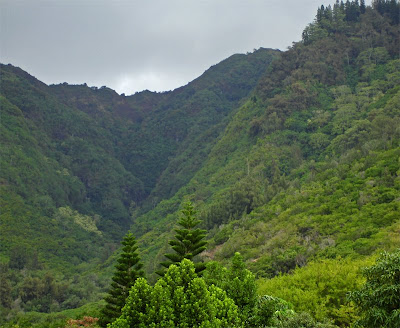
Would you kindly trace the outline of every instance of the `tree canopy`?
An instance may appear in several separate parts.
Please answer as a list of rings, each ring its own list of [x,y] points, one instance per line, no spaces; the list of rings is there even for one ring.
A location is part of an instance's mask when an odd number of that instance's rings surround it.
[[[184,258],[178,266],[174,264],[170,266],[164,276],[158,280],[154,287],[150,286],[144,278],[139,278],[131,290],[125,306],[122,310],[122,315],[108,327],[113,328],[145,327],[186,328],[192,327],[196,328],[241,327],[238,309],[233,300],[229,298],[223,290],[213,285],[207,286],[203,278],[197,276],[194,263]]]
[[[359,326],[371,328],[376,327],[396,328],[400,326],[400,249],[392,253],[385,252],[380,255],[375,264],[363,270],[363,274],[366,278],[366,282],[360,290],[350,293],[350,299],[355,303],[361,314],[361,318],[358,322]]]

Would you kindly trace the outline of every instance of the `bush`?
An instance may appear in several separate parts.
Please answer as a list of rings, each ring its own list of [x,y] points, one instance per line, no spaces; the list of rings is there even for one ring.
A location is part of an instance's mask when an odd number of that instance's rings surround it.
[[[365,327],[378,327],[395,328],[400,327],[400,249],[393,253],[384,252],[377,260],[375,264],[364,269],[363,273],[367,280],[361,289],[350,294],[348,298],[355,303],[361,315],[361,319],[358,321],[358,325]]]

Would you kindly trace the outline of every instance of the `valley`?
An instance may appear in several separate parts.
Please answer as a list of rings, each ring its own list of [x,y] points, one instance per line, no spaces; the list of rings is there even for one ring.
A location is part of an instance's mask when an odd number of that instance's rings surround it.
[[[308,312],[311,318],[302,319],[342,327],[352,327],[362,316],[347,296],[365,284],[360,268],[374,265],[383,251],[397,253],[400,246],[400,34],[398,1],[376,1],[370,7],[354,2],[318,8],[316,19],[305,28],[300,42],[295,43],[286,51],[261,48],[250,53],[234,55],[211,67],[197,79],[173,91],[160,93],[145,91],[128,96],[120,95],[110,88],[63,84],[47,85],[17,66],[0,65],[1,142],[0,159],[1,242],[0,247],[0,326],[5,327],[58,327],[69,318],[99,317],[117,260],[121,254],[120,242],[129,230],[135,237],[147,281],[153,286],[159,278],[155,273],[169,251],[181,212],[187,202],[193,204],[202,229],[206,231],[207,249],[195,260],[231,267],[238,251],[248,273],[257,282],[257,294],[283,299],[286,311]],[[216,277],[205,275],[204,281],[213,283]],[[219,286],[229,294],[229,287],[220,282]]]

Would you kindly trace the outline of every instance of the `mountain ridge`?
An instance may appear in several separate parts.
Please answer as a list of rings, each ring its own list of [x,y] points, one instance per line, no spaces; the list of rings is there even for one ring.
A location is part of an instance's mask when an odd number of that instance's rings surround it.
[[[102,215],[103,219],[97,223],[101,229],[117,231],[117,226],[126,226],[130,219],[129,210],[143,200],[146,193],[142,178],[146,174],[129,171],[129,159],[125,158],[128,149],[134,145],[137,149],[136,140],[146,140],[154,149],[151,155],[142,154],[145,148],[137,153],[136,158],[144,157],[143,170],[160,173],[167,165],[172,149],[178,150],[176,136],[169,136],[168,128],[159,128],[155,135],[149,128],[161,125],[164,118],[151,119],[154,114],[177,111],[176,115],[182,115],[191,108],[181,106],[179,98],[186,97],[198,97],[191,101],[194,106],[205,97],[197,96],[196,89],[200,92],[208,85],[200,77],[195,80],[195,87],[189,83],[189,91],[183,87],[175,92],[179,101],[175,107],[165,107],[165,98],[173,96],[174,92],[160,94],[144,92],[131,97],[124,97],[107,88],[90,88],[84,85],[74,86],[63,84],[56,86],[48,86],[21,69],[8,65],[1,65],[1,92],[3,96],[2,117],[3,128],[9,131],[2,166],[3,188],[8,188],[28,199],[32,206],[40,205],[33,198],[46,199],[48,210],[44,207],[38,208],[38,212],[54,215],[55,208],[67,205],[85,215]],[[36,145],[37,154],[34,166],[39,168],[27,174],[36,182],[31,184],[31,192],[23,192],[24,182],[17,177],[20,173],[12,170],[6,158],[10,156],[17,156],[27,162],[31,161],[28,149],[32,143]],[[43,181],[56,181],[54,174],[60,176],[61,180],[71,177],[74,182],[76,190],[81,190],[74,197],[48,192],[49,187],[42,188]],[[267,65],[274,55],[274,51],[261,49],[255,54],[257,58],[244,68],[256,70]],[[221,63],[226,67],[218,70],[228,75],[240,69],[241,61],[246,61],[254,55],[236,55],[234,60],[228,59]],[[34,136],[29,143],[23,140],[18,141],[22,135],[16,134],[6,117],[13,112],[25,127],[25,134]],[[217,101],[209,107],[223,105],[227,111],[234,109],[237,99],[226,105]],[[54,165],[60,166],[55,171],[65,173],[51,173],[52,178],[45,178],[42,172],[46,172]],[[167,150],[162,163],[158,158],[151,163],[160,153],[161,147]],[[208,120],[201,124],[207,128],[218,122]],[[203,140],[218,133],[218,129],[202,136]],[[118,199],[121,187],[126,193],[125,200]],[[234,87],[235,78],[224,82],[226,86]],[[109,178],[105,181],[99,180],[99,174],[103,176],[107,170]],[[23,145],[22,152],[18,152],[15,142]],[[213,72],[218,65],[208,70],[208,74],[220,75]],[[90,204],[98,204],[101,213]],[[156,140],[156,145],[151,144],[153,136]],[[153,186],[157,178],[156,175],[151,182]],[[40,173],[39,167],[46,168]],[[126,115],[129,110],[129,123]],[[54,183],[59,186],[65,182]],[[238,82],[239,88],[244,83]],[[151,165],[157,169],[150,170]],[[8,181],[12,176],[14,182]],[[121,237],[122,231],[116,234]],[[46,166],[45,161],[51,164]],[[107,219],[107,215],[113,219]]]
[[[193,202],[208,233],[209,248],[203,259],[225,263],[237,251],[241,252],[249,268],[269,287],[284,274],[288,281],[305,272],[336,264],[366,263],[381,250],[392,250],[399,246],[400,180],[400,95],[399,22],[383,7],[374,6],[354,11],[356,2],[349,2],[350,6],[340,5],[318,9],[316,20],[304,29],[303,39],[285,52],[263,50],[247,55],[234,56],[210,70],[196,82],[168,93],[154,94],[146,91],[129,97],[120,96],[110,89],[67,85],[47,86],[14,68],[1,66],[1,136],[5,146],[1,150],[2,230],[10,232],[0,250],[0,258],[13,295],[24,298],[21,310],[46,312],[72,308],[97,300],[106,284],[117,243],[123,233],[130,228],[138,238],[141,255],[148,273],[154,272],[168,250],[168,242],[172,237],[181,204],[187,199]],[[39,285],[47,270],[63,276],[56,283],[69,282],[61,294],[42,294],[37,286],[35,295],[26,296],[24,292],[35,282]],[[317,303],[329,319],[344,327],[349,323],[352,306],[344,303],[343,292],[337,304]],[[83,277],[72,279],[76,266]],[[10,272],[17,275],[14,281],[10,277]],[[287,299],[295,304],[300,300]]]

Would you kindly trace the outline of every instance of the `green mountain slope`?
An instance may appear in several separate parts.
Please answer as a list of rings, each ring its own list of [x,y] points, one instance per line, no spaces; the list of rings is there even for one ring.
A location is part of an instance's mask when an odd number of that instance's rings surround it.
[[[278,51],[261,49],[251,54],[233,56],[211,68],[201,77],[176,91],[158,94],[146,91],[127,97],[107,88],[90,88],[85,85],[71,86],[66,84],[47,86],[21,69],[8,65],[0,65],[1,146],[0,151],[0,195],[1,209],[0,278],[4,287],[0,292],[8,301],[1,305],[1,317],[6,318],[14,304],[15,312],[35,310],[41,312],[55,311],[73,308],[100,297],[110,271],[113,258],[108,261],[131,223],[131,212],[154,206],[158,201],[188,181],[207,156],[212,144],[233,114],[242,98],[247,96]],[[196,154],[185,165],[184,154]],[[177,170],[181,171],[177,179],[171,179]]]
[[[48,87],[21,70],[10,66],[2,66],[1,79],[1,88],[2,96],[20,112],[20,118],[28,129],[31,138],[35,139],[38,152],[48,159],[48,165],[37,165],[36,170],[41,170],[40,175],[30,169],[30,174],[38,180],[33,182],[22,178],[18,184],[8,181],[7,186],[24,197],[26,202],[32,203],[35,197],[49,196],[50,200],[49,206],[54,208],[67,205],[86,214],[93,213],[95,209],[102,218],[100,225],[126,226],[129,222],[129,213],[127,208],[132,200],[139,200],[143,192],[142,182],[124,168],[115,156],[111,140],[111,133],[85,113],[76,108],[64,105],[48,91]],[[69,197],[56,194],[64,192],[63,184],[49,179],[47,183],[44,176],[50,177],[57,173],[62,180],[73,180],[81,192],[69,192]],[[2,105],[2,125],[4,129],[8,129],[15,139],[19,138],[18,132],[7,125],[7,114]],[[12,169],[12,162],[5,162],[1,167],[5,171],[1,178],[7,180],[11,178],[7,170]],[[25,194],[21,190],[28,187],[41,189]],[[46,183],[51,184],[62,191],[52,192],[52,188],[46,187]],[[16,165],[15,174],[19,175],[26,171]],[[25,144],[22,149],[28,151],[32,145],[24,139]],[[30,153],[22,152],[21,156],[27,157],[27,161],[32,160]],[[16,147],[15,143],[11,142],[7,145],[11,149]]]
[[[316,20],[304,29],[302,40],[285,52],[261,49],[246,55],[235,55],[212,67],[200,77],[182,88],[166,93],[141,92],[131,96],[119,95],[109,88],[94,88],[64,84],[47,86],[17,67],[0,65],[1,130],[0,169],[1,232],[0,257],[1,295],[7,295],[0,307],[0,317],[13,316],[23,311],[53,312],[74,308],[99,299],[105,288],[119,240],[129,227],[139,239],[141,255],[149,275],[158,269],[173,233],[181,204],[187,198],[194,203],[208,233],[209,243],[204,258],[226,262],[237,251],[241,252],[251,270],[260,278],[266,279],[286,273],[295,275],[262,283],[287,296],[281,286],[313,271],[338,263],[355,274],[349,263],[367,263],[372,255],[382,249],[390,250],[400,246],[400,58],[399,2],[393,1],[375,1],[372,7],[363,8],[356,1],[318,8]],[[344,296],[343,290],[336,301],[311,309],[319,319],[327,316],[344,327],[354,317],[343,314]],[[355,280],[344,285],[358,286],[360,282]]]
[[[27,126],[26,137],[22,142],[21,156],[35,163],[36,168],[28,170],[11,161],[5,161],[2,167],[4,171],[2,175],[8,185],[29,202],[34,202],[33,198],[48,196],[53,206],[67,205],[84,213],[93,212],[102,216],[101,224],[108,233],[113,225],[125,228],[130,219],[129,209],[142,201],[154,188],[157,181],[161,181],[157,190],[153,191],[154,197],[163,197],[167,191],[185,183],[204,159],[210,142],[214,140],[223,126],[223,122],[241,98],[247,95],[276,52],[262,49],[251,55],[237,55],[212,68],[201,77],[188,85],[170,93],[160,94],[145,92],[130,97],[120,96],[108,88],[89,88],[85,85],[79,86],[60,85],[48,87],[20,69],[3,65],[1,75],[1,90],[4,102],[2,106],[2,123],[8,134],[10,149],[17,146],[16,140],[24,136],[8,121],[11,109],[18,113],[20,124]],[[181,153],[187,152],[194,153],[196,149],[201,154],[186,168],[181,168],[178,159]],[[31,155],[31,144],[37,145],[34,149],[48,159],[49,165]],[[184,171],[176,181],[171,181],[168,171],[162,173],[166,169]],[[74,192],[68,190],[68,181],[58,181],[53,174],[61,175],[61,180],[74,180]],[[253,78],[244,82],[240,79],[244,71]],[[228,90],[225,96],[219,96],[224,88]],[[4,153],[3,160],[11,155]],[[18,176],[29,173],[30,177]],[[52,188],[60,189],[53,192]]]
[[[120,97],[113,91],[107,88],[91,89],[84,86],[52,85],[51,90],[62,102],[80,109],[99,121],[111,132],[117,157],[128,171],[141,179],[146,195],[152,192],[151,204],[158,199],[173,195],[178,188],[185,184],[201,165],[207,155],[209,146],[222,130],[233,110],[237,107],[240,100],[247,96],[278,51],[260,49],[248,55],[235,55],[210,68],[202,76],[185,86],[173,91],[159,94],[146,91],[127,97]],[[183,159],[192,161],[182,164]]]
[[[296,44],[273,63],[251,97],[234,116],[212,150],[206,162],[187,185],[172,198],[144,215],[137,217],[132,229],[144,234],[142,241],[149,262],[155,257],[154,264],[149,265],[150,272],[165,252],[165,241],[174,225],[177,210],[183,197],[187,197],[196,203],[211,237],[210,257],[223,261],[238,251],[244,254],[253,270],[260,276],[270,276],[289,271],[297,265],[303,266],[310,260],[318,257],[359,256],[370,254],[377,249],[394,247],[399,243],[396,233],[399,223],[399,139],[400,135],[399,88],[399,24],[384,13],[369,7],[355,18],[346,16],[345,10],[335,7],[324,12],[325,17],[306,28],[303,41]]]

